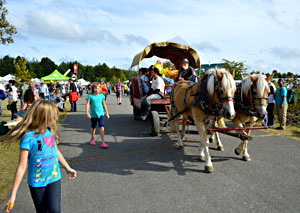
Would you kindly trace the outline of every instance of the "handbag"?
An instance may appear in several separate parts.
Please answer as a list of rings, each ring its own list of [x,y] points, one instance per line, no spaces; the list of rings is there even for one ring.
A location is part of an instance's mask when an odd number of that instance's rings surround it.
[[[14,99],[12,98],[8,100],[8,104],[11,105],[13,102],[14,104]]]
[[[7,106],[7,110],[11,110],[11,108],[9,104]]]

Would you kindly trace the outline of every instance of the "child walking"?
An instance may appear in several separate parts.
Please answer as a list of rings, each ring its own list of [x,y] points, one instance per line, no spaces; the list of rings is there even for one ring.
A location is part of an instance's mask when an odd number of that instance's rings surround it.
[[[40,100],[34,102],[29,109],[24,119],[5,136],[2,138],[5,142],[10,143],[15,142],[20,140],[20,150],[19,161],[10,197],[7,203],[7,207],[6,212],[9,212],[13,207],[18,189],[26,169],[27,163],[28,161],[28,176],[27,181],[36,210],[36,212],[61,212],[61,175],[59,165],[59,161],[64,167],[69,177],[72,180],[76,178],[76,171],[69,166],[56,144],[58,137],[56,133],[57,129],[58,111],[56,105],[46,100]]]
[[[86,99],[86,115],[88,119],[91,119],[91,136],[90,145],[94,146],[95,144],[96,146],[95,140],[95,136],[97,123],[100,131],[101,141],[102,141],[100,147],[104,149],[108,148],[108,146],[104,141],[104,111],[105,109],[105,114],[108,120],[110,118],[107,108],[105,100],[105,96],[101,93],[101,85],[98,83],[96,83],[92,85],[92,94],[89,94]]]

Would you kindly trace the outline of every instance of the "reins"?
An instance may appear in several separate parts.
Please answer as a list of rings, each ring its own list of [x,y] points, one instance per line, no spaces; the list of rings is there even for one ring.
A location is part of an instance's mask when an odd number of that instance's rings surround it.
[[[222,103],[226,102],[233,101],[234,97],[231,96],[223,97],[220,96],[224,93],[223,92],[219,87],[217,83],[218,82],[217,77],[214,76],[214,81],[215,85],[214,92],[217,96],[219,102],[216,103],[209,95],[207,91],[207,82],[209,78],[212,74],[208,75],[205,75],[199,83],[185,82],[179,82],[174,86],[170,97],[171,101],[171,105],[174,110],[174,108],[176,109],[173,98],[175,89],[177,85],[179,85],[183,83],[187,83],[191,85],[190,86],[186,88],[183,101],[184,103],[184,109],[178,112],[169,119],[168,122],[170,122],[181,114],[185,112],[191,107],[194,105],[198,105],[205,113],[214,116],[218,116],[222,114],[223,114],[224,110]],[[190,96],[194,96],[195,97],[191,102],[190,104],[186,105],[186,96],[189,90],[190,92]],[[199,85],[195,94],[191,93],[193,92],[192,90],[195,85]],[[208,106],[210,102],[211,106],[216,110],[211,110]]]

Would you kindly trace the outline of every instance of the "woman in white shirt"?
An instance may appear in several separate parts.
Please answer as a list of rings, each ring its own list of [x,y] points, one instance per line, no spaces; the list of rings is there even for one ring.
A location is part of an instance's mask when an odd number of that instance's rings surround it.
[[[15,86],[15,81],[13,80],[9,80],[8,98],[9,107],[11,111],[12,114],[11,119],[12,121],[13,119],[13,115],[18,112],[17,109],[17,102],[18,98],[17,89]]]

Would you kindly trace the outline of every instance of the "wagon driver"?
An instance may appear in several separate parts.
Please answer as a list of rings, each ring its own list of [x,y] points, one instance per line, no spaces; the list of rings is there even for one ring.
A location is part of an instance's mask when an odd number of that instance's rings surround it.
[[[185,58],[182,62],[183,65],[182,66],[179,70],[178,73],[178,79],[176,79],[180,81],[183,80],[187,80],[195,82],[197,82],[197,78],[195,70],[190,66],[189,67],[189,63],[188,59]]]

